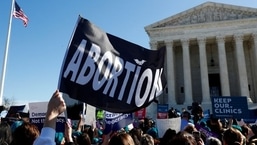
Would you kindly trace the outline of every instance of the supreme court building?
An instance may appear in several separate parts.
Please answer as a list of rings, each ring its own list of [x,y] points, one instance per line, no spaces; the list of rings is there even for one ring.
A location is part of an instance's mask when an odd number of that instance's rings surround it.
[[[207,2],[167,18],[146,26],[145,30],[149,36],[151,49],[157,49],[162,47],[166,47],[165,69],[165,73],[167,80],[167,87],[163,95],[158,98],[160,103],[168,103],[170,107],[176,108],[189,106],[194,102],[198,102],[206,109],[211,109],[211,96],[246,96],[248,101],[248,105],[254,105],[257,101],[257,8],[252,8],[212,2]]]

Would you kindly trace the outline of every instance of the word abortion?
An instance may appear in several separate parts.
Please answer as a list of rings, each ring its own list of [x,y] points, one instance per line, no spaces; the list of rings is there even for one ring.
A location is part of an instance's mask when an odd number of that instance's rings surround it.
[[[82,85],[87,85],[92,80],[92,90],[97,91],[103,89],[102,93],[112,98],[117,98],[118,100],[122,100],[125,98],[127,104],[131,104],[133,99],[136,106],[141,107],[145,102],[153,100],[156,94],[159,94],[163,89],[161,78],[163,68],[153,70],[149,68],[142,69],[141,64],[138,64],[127,61],[124,62],[122,58],[115,55],[110,51],[102,52],[100,47],[96,44],[92,44],[90,50],[85,50],[87,44],[87,40],[82,40],[76,51],[73,55],[65,71],[64,72],[63,77],[77,84]],[[85,61],[86,62],[82,62],[84,54],[88,54]],[[125,77],[120,77],[122,73],[124,75],[125,72]],[[125,90],[129,90],[129,93],[125,93]],[[143,84],[147,84],[144,89]],[[129,80],[133,83],[129,84]]]

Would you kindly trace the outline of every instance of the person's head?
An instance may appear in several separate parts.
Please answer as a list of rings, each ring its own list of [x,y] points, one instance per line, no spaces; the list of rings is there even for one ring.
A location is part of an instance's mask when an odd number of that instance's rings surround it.
[[[182,112],[181,118],[188,120],[192,119],[191,118],[191,114],[187,111],[183,111],[185,112]]]
[[[166,130],[162,138],[161,137],[161,142],[166,142],[171,139],[176,135],[176,130],[174,130],[170,128]]]
[[[146,125],[148,125],[149,120],[150,119],[146,117],[146,119],[145,117],[143,123]]]
[[[251,140],[250,141],[248,144],[249,145],[256,145],[257,143],[257,138],[254,138]]]
[[[0,145],[4,145],[5,144],[7,145],[11,143],[12,139],[12,134],[11,129],[9,124],[5,122],[2,122],[0,125]]]
[[[151,120],[149,120],[149,123],[148,123],[150,127],[156,126],[155,125],[155,121]]]
[[[154,140],[152,136],[148,134],[143,134],[140,140],[140,144],[143,145],[154,145]]]
[[[247,141],[251,136],[255,135],[254,134],[251,129],[248,125],[245,124],[241,126],[242,131],[240,132],[246,137]]]
[[[129,133],[130,135],[133,139],[135,144],[138,145],[140,144],[140,140],[143,134],[143,132],[141,128],[134,128],[130,130]]]
[[[192,131],[197,131],[197,130],[194,125],[195,124],[189,124],[186,126],[185,127],[183,131],[185,131],[191,134],[194,132]]]
[[[193,116],[194,123],[198,122],[202,117],[203,119],[203,108],[201,106],[198,102],[193,102],[192,104],[192,108],[191,113]]]
[[[244,141],[244,137],[240,131],[231,127],[229,128],[228,129],[224,131],[222,139],[223,145],[243,145]]]
[[[208,137],[206,140],[205,145],[222,145],[222,144],[221,140],[215,137]]]
[[[219,118],[214,118],[212,115],[209,121],[209,125],[208,126],[210,127],[211,131],[216,132],[214,133],[219,133],[223,131],[223,126]]]
[[[87,135],[89,134],[85,132],[83,133],[77,137],[77,141],[78,145],[91,145],[91,140],[89,135]]]
[[[94,135],[95,132],[94,131],[91,126],[86,127],[82,132],[83,133],[89,134],[88,135],[89,137],[91,141],[92,141],[95,136]]]
[[[197,145],[197,143],[195,139],[192,134],[189,133],[184,131],[181,131],[177,133],[167,144],[168,145]]]
[[[111,137],[109,142],[108,145],[135,145],[133,140],[131,136],[127,133],[118,133],[116,134]]]
[[[252,131],[254,134],[255,135],[257,135],[257,125],[253,125],[250,127]]]
[[[148,118],[145,118],[144,121],[145,127],[149,127],[148,128],[152,127],[153,122],[154,121]]]
[[[34,140],[38,137],[40,133],[36,125],[33,124],[28,122],[23,122],[23,124],[16,128],[14,132],[13,133],[13,138],[12,145],[20,145],[22,143],[24,145],[33,145]]]

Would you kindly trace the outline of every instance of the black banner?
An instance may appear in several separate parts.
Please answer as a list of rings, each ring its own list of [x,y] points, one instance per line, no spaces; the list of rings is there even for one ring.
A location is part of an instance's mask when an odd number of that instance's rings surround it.
[[[165,47],[157,50],[150,50],[117,37],[110,34],[106,33],[89,21],[79,16],[79,18],[66,53],[60,74],[59,83],[59,90],[64,93],[66,93],[72,98],[82,101],[98,108],[112,112],[123,113],[133,112],[147,106],[156,99],[156,97],[162,93],[166,83],[163,69],[164,65]]]

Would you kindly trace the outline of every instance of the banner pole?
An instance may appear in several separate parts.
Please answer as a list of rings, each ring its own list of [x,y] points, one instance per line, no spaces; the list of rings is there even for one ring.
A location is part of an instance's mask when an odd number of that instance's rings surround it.
[[[3,94],[4,86],[5,76],[6,70],[7,60],[9,45],[10,39],[11,29],[12,21],[12,17],[13,13],[14,5],[15,0],[12,0],[11,10],[10,15],[8,29],[6,44],[4,56],[4,59],[2,69],[1,81],[0,96],[0,105],[3,105]]]

